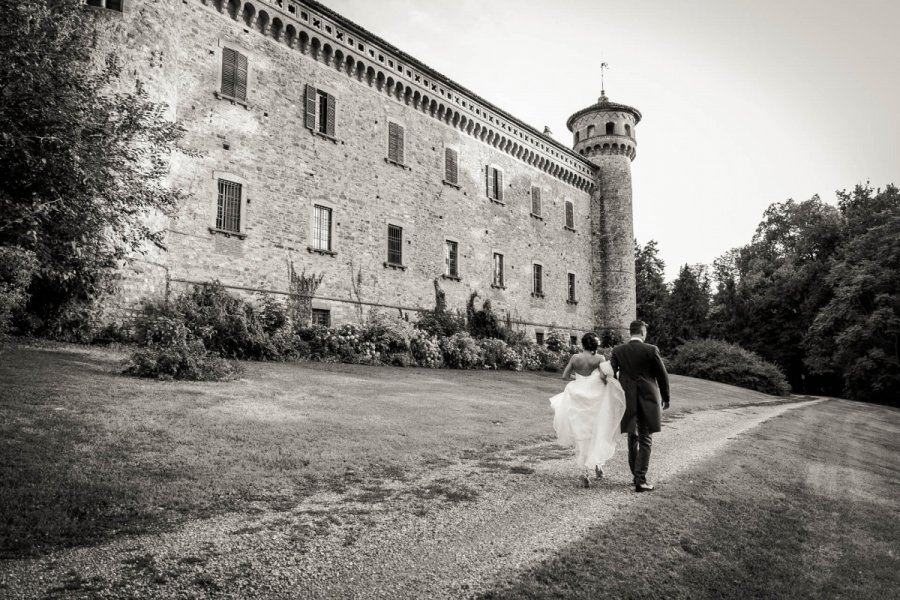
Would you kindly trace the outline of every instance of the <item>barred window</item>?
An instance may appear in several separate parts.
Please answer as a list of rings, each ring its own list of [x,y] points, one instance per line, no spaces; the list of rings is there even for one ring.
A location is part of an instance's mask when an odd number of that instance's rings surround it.
[[[387,261],[389,264],[402,265],[402,227],[394,225],[388,225],[388,252]]]
[[[536,340],[537,345],[544,345],[545,340],[545,336],[544,332],[535,332]]]
[[[576,277],[574,273],[568,273],[568,283],[567,296],[568,302],[572,303],[576,303]]]
[[[574,205],[572,201],[565,201],[565,225],[567,228],[574,229]]]
[[[494,252],[493,255],[493,285],[497,287],[504,287],[504,254]]]
[[[334,96],[307,84],[305,94],[305,126],[309,129],[317,133],[330,137],[335,137],[335,126],[336,104]]]
[[[542,216],[542,207],[541,188],[534,185],[531,189],[531,193],[532,205],[531,212],[536,216]]]
[[[487,166],[486,169],[486,193],[489,198],[496,201],[501,202],[503,201],[503,172],[495,167]]]
[[[533,266],[533,295],[538,296],[543,296],[543,270],[542,265],[534,263]]]
[[[458,277],[458,243],[450,240],[446,240],[445,245],[445,275],[452,277]]]
[[[456,150],[449,148],[445,148],[445,181],[452,184],[457,185],[458,183],[458,154]]]
[[[218,179],[218,186],[217,215],[216,222],[216,229],[229,232],[239,233],[241,230],[241,205],[242,185],[234,182],[223,179]]]
[[[388,159],[393,162],[400,164],[404,164],[404,142],[405,132],[402,126],[393,122],[389,122],[388,134]]]
[[[230,48],[224,47],[222,53],[222,71],[221,94],[227,97],[245,101],[247,93],[248,59],[244,54]]]
[[[324,206],[314,205],[313,238],[312,244],[315,249],[328,251],[332,251],[332,209]]]
[[[312,309],[312,324],[318,326],[331,327],[331,319],[330,310],[326,309]]]

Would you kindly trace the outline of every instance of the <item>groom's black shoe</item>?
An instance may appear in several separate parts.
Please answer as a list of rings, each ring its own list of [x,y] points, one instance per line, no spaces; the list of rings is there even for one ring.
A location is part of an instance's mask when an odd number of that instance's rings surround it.
[[[649,492],[654,490],[654,486],[650,484],[646,483],[635,483],[635,491],[639,493],[645,492]]]

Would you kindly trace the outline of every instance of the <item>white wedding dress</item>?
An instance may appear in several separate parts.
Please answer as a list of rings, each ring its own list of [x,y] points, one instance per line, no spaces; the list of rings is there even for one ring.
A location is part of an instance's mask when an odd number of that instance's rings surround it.
[[[560,444],[575,447],[577,466],[591,469],[596,465],[601,466],[613,456],[617,437],[626,405],[623,388],[615,378],[610,363],[605,361],[587,377],[575,373],[575,380],[568,383],[564,391],[549,400],[555,414],[553,424]],[[605,384],[600,377],[601,369],[607,378]]]

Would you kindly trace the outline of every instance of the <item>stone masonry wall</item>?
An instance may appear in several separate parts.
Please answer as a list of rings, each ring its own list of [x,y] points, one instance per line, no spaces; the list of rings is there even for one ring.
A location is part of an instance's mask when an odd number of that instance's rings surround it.
[[[313,306],[331,309],[333,322],[356,320],[350,278],[362,271],[361,300],[407,311],[433,307],[433,280],[444,272],[443,242],[448,238],[459,242],[460,281],[441,280],[450,307],[463,309],[471,290],[492,301],[494,307],[526,323],[530,333],[557,328],[573,336],[593,327],[590,195],[318,61],[256,32],[198,2],[168,3],[166,14],[159,13],[160,2],[140,2],[177,40],[177,65],[167,67],[166,78],[177,83],[177,119],[187,130],[185,145],[200,156],[175,156],[171,181],[193,195],[169,226],[168,251],[164,261],[173,287],[217,279],[237,289],[287,291],[287,263],[292,260],[296,270],[325,274]],[[208,231],[215,223],[217,181],[219,175],[246,181],[245,239]],[[228,45],[249,56],[248,106],[217,98],[222,47]],[[308,82],[336,97],[336,142],[316,135],[304,127],[304,87]],[[335,256],[310,253],[312,205],[321,203],[333,208]],[[386,162],[388,120],[404,125],[406,168]],[[403,271],[385,267],[388,223],[403,226]],[[485,194],[485,166],[491,164],[504,171],[504,205],[490,201]],[[136,70],[142,71],[151,51],[147,35],[122,37]],[[445,145],[459,151],[459,188],[443,183]],[[505,290],[491,288],[493,251],[506,256]],[[545,298],[532,298],[532,261],[543,263]],[[543,188],[543,219],[531,216],[531,185]],[[567,304],[567,272],[576,273],[578,304]],[[565,200],[575,203],[575,232],[565,229]]]

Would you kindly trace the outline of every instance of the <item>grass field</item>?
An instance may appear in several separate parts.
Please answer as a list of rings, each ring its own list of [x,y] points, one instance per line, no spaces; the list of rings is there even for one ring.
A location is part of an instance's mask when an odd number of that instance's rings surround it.
[[[0,358],[0,518],[4,524],[0,544],[0,558],[32,556],[63,547],[93,544],[118,535],[171,528],[188,520],[234,511],[289,510],[315,491],[373,487],[380,482],[408,478],[471,454],[551,437],[552,431],[547,399],[564,386],[556,374],[454,371],[314,364],[248,363],[244,379],[221,384],[149,381],[119,376],[121,352],[57,344],[9,345]],[[669,418],[688,411],[772,399],[767,396],[709,382],[673,377],[673,405]],[[432,490],[449,498],[466,490]]]
[[[500,589],[481,595],[480,599],[622,598],[891,598],[900,591],[900,410],[839,400],[777,417],[729,447],[727,451],[654,493],[651,512],[642,504],[620,511],[614,528],[600,528]]]

